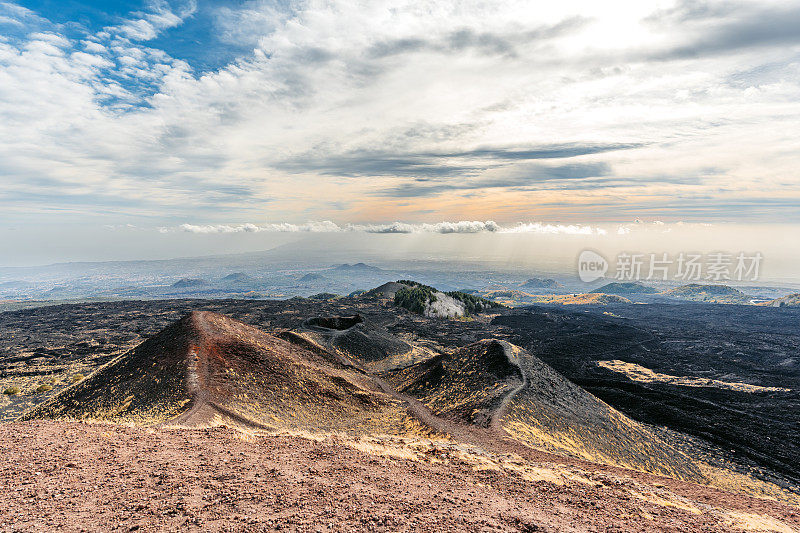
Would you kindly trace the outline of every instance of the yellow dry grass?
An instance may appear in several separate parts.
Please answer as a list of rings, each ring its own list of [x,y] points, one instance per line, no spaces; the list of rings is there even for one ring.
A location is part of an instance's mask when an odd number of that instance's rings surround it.
[[[630,490],[631,495],[641,500],[663,507],[669,507],[678,509],[689,512],[693,514],[702,514],[703,511],[697,507],[691,504],[688,500],[678,497],[672,493],[656,494],[652,492],[646,494],[638,491]]]
[[[725,513],[725,522],[728,526],[746,531],[759,532],[792,533],[798,533],[799,530],[792,527],[779,520],[771,516],[732,511]]]
[[[690,387],[710,387],[745,392],[767,392],[790,391],[791,389],[779,387],[768,387],[736,382],[731,382],[686,376],[675,376],[656,372],[640,365],[619,360],[597,361],[597,366],[619,373],[623,374],[631,380],[644,383],[653,383],[657,382]]]

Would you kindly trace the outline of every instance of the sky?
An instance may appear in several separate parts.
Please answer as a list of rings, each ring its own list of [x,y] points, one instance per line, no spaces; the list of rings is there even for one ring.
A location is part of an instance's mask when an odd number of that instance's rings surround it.
[[[40,260],[104,258],[130,243],[126,255],[148,254],[147,236],[178,242],[180,235],[242,235],[303,231],[373,233],[611,233],[634,221],[747,226],[800,223],[800,2],[686,1],[401,1],[180,0],[164,1],[0,0],[0,240],[7,252],[0,265]],[[84,250],[79,254],[32,254],[24,251],[51,247]],[[157,254],[170,255],[171,244],[160,247]],[[217,243],[210,253],[228,250]]]

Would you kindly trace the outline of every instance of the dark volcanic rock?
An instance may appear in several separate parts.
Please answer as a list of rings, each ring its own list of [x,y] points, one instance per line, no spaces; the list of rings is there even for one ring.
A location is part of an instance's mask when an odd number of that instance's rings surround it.
[[[574,312],[552,307],[535,307],[497,317],[492,323],[508,328],[512,334],[510,340],[526,348],[572,381],[636,420],[667,427],[702,439],[732,453],[728,456],[753,469],[776,472],[796,484],[800,481],[800,361],[797,355],[800,348],[800,309],[746,306],[672,305],[611,305],[605,310],[623,318],[609,317],[594,309],[586,308]],[[788,388],[786,392],[746,392],[709,387],[690,387],[667,383],[634,381],[625,375],[600,367],[597,363],[606,360],[619,360],[639,365],[655,372],[679,376],[696,376],[769,387]]]

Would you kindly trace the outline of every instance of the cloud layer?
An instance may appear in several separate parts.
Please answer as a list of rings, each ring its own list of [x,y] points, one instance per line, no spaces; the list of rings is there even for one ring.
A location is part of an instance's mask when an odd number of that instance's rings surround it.
[[[262,232],[283,233],[342,233],[346,232],[384,234],[404,234],[423,233],[446,234],[507,233],[524,233],[570,235],[605,235],[607,230],[589,225],[570,225],[539,223],[520,223],[502,226],[493,221],[463,221],[431,223],[412,223],[396,222],[385,224],[347,224],[340,226],[331,221],[313,221],[302,224],[278,223],[259,225],[248,223],[236,225],[220,224],[197,225],[185,223],[176,228],[161,228],[162,233],[177,230],[197,234],[258,233]],[[619,232],[630,232],[629,226],[620,226]]]
[[[509,226],[516,220],[622,221],[639,216],[699,220],[800,221],[800,152],[795,138],[800,122],[800,4],[789,2],[562,2],[545,6],[522,1],[316,1],[204,3],[160,0],[97,28],[79,21],[66,24],[12,2],[0,2],[0,195],[4,208],[0,221],[7,225],[68,220],[77,224],[129,223],[175,227],[184,219],[207,222],[193,231],[248,231],[248,220],[287,220],[300,229],[306,219],[353,220],[379,231],[405,231],[406,225],[387,221],[408,220],[425,231],[445,231],[435,220],[465,218],[492,219]],[[234,52],[235,58],[216,68],[203,67]]]

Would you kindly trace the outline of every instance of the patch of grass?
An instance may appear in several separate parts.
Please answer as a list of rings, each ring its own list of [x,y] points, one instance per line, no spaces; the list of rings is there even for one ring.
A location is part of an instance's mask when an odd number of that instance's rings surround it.
[[[76,374],[71,377],[71,381],[72,383],[76,383],[85,379],[85,375],[81,373],[77,373],[79,374]]]
[[[49,391],[53,389],[52,385],[47,384],[43,384],[38,386],[35,390],[35,392],[40,393]]]
[[[3,394],[11,396],[17,394],[21,391],[20,390],[17,386],[13,386],[6,388],[3,392]]]

